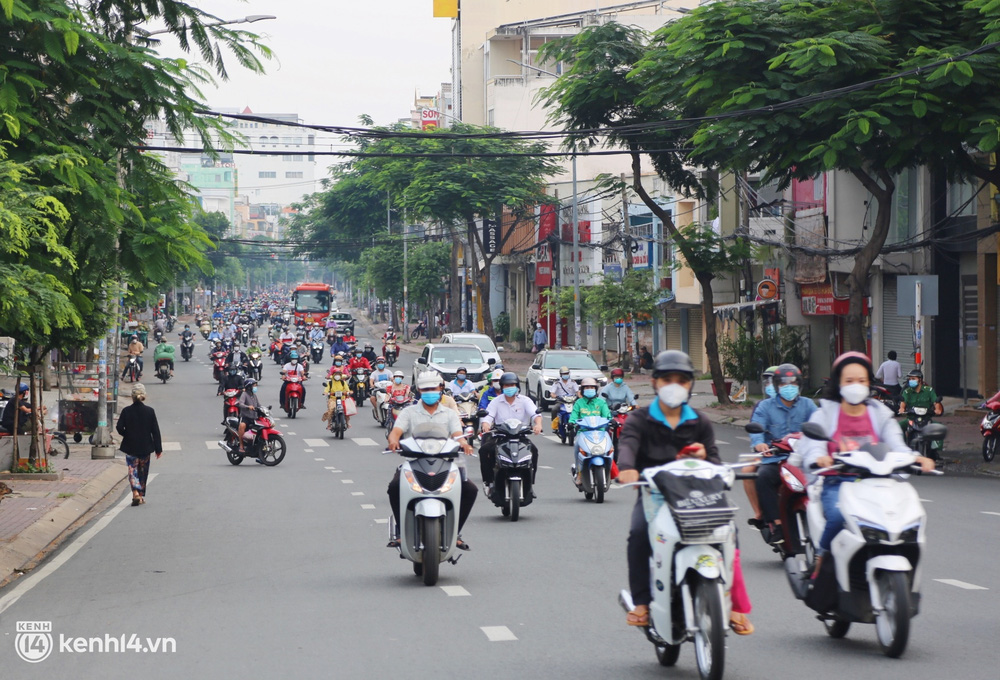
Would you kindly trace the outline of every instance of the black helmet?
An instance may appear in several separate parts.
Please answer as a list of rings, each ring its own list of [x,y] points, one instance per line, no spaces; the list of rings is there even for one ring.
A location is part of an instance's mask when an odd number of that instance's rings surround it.
[[[666,350],[661,352],[655,357],[653,369],[653,378],[661,377],[668,373],[682,373],[693,379],[694,375],[694,368],[690,358],[686,353],[678,350]]]
[[[365,349],[368,350],[373,350],[373,345],[370,343],[366,342],[364,346]]]
[[[252,378],[249,378],[245,380],[244,385],[244,389],[249,389],[252,387],[257,384],[257,380]]]
[[[907,377],[915,377],[923,381],[923,374],[920,369],[914,368],[907,375]]]
[[[773,373],[773,380],[775,384],[796,384],[800,383],[802,378],[801,371],[794,365],[789,363],[785,363],[778,366]]]
[[[463,373],[468,374],[468,372],[467,368],[463,366],[459,366],[456,371],[456,375],[459,373]]]
[[[519,386],[519,379],[516,373],[512,372],[507,372],[501,375],[500,382],[501,387],[508,385],[515,385]]]

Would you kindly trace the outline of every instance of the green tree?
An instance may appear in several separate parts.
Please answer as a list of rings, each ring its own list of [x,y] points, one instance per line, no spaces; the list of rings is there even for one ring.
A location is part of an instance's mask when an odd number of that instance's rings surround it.
[[[648,318],[659,313],[656,305],[659,295],[653,284],[652,270],[626,270],[622,276],[606,275],[599,285],[588,288],[585,297],[589,311],[605,328],[623,320],[634,325],[639,318]],[[627,366],[629,353],[633,348],[628,348],[619,357],[619,364]]]
[[[440,299],[443,284],[442,275],[447,276],[450,269],[451,242],[439,242],[422,243],[411,248],[408,254],[408,283],[411,300],[421,307],[428,308],[432,307],[435,300]]]

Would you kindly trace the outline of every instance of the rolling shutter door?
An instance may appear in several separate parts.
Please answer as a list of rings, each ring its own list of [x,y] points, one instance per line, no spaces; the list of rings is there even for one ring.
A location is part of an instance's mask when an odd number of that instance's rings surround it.
[[[670,310],[666,312],[665,320],[666,332],[666,344],[665,349],[673,349],[678,350],[682,348],[681,335],[681,331],[680,310]]]
[[[704,336],[702,320],[703,316],[701,307],[689,309],[689,353],[693,364],[697,372],[701,373],[703,370],[705,350],[704,345]]]
[[[895,350],[904,375],[914,367],[912,321],[911,317],[899,316],[897,312],[897,278],[893,276],[885,276],[883,280],[883,302],[882,321],[883,351],[885,355],[891,350]],[[884,356],[876,358],[875,363],[876,367],[888,357]]]

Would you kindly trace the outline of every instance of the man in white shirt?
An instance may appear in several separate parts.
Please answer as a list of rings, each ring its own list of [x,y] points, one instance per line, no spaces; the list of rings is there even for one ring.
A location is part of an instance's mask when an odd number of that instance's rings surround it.
[[[488,414],[481,419],[481,432],[488,433],[495,422],[504,422],[514,418],[525,424],[533,423],[533,431],[536,435],[542,432],[541,415],[537,414],[534,402],[529,398],[519,393],[519,380],[516,374],[507,371],[500,379],[501,395],[491,401],[486,410]],[[484,437],[480,451],[481,472],[488,496],[494,480],[494,469],[496,446],[492,436]],[[532,490],[534,486],[534,478],[537,471],[538,453],[537,447],[533,443],[529,443],[532,451]]]
[[[897,355],[895,351],[889,351],[887,360],[880,365],[875,374],[876,379],[884,383],[894,396],[899,396],[901,392],[900,382],[902,375],[902,369],[900,363],[896,361]]]

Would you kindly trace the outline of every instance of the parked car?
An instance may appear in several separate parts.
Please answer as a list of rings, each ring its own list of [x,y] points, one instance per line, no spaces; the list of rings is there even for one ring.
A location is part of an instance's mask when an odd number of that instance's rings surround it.
[[[551,400],[550,390],[559,378],[559,368],[566,365],[570,370],[571,378],[578,383],[585,378],[595,378],[601,387],[607,384],[608,380],[604,373],[609,368],[597,364],[590,352],[583,350],[543,350],[536,355],[534,362],[528,370],[525,380],[525,388],[528,396],[536,401],[537,405],[547,409]]]
[[[331,315],[336,322],[338,331],[342,334],[355,335],[355,320],[351,313],[338,311],[331,314]]]
[[[464,367],[467,371],[468,379],[478,386],[484,382],[486,374],[495,362],[492,358],[487,360],[480,349],[476,345],[458,344],[427,344],[413,366],[412,381],[415,386],[417,375],[422,372],[431,371],[439,373],[447,383],[455,379],[456,372],[459,367]]]
[[[481,334],[460,332],[444,334],[440,342],[450,344],[469,344],[476,345],[480,349],[487,360],[493,358],[495,363],[502,363],[499,352],[505,351],[503,347],[497,347],[488,335]]]

